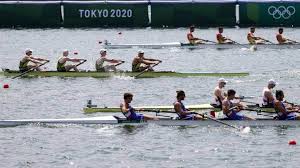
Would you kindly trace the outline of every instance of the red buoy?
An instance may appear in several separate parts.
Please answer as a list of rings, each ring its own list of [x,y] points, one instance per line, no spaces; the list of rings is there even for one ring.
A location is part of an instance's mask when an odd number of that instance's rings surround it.
[[[3,87],[4,88],[6,89],[10,87],[9,86],[8,84],[4,84]]]
[[[296,140],[290,140],[289,143],[289,145],[296,145]]]
[[[210,111],[210,115],[213,117],[215,117],[215,111]]]

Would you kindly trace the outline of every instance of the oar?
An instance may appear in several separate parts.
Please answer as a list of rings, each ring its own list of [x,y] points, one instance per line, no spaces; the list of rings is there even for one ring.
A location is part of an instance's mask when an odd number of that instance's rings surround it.
[[[156,66],[162,62],[160,61],[155,64],[149,67],[144,69],[143,71],[138,74],[133,77],[136,78],[144,73],[150,68],[152,68]]]
[[[266,39],[262,38],[259,38],[262,40],[271,44],[276,44]]]
[[[126,62],[124,61],[122,61],[114,65],[115,67],[120,65]]]
[[[242,100],[243,99],[252,99],[256,97],[254,96],[240,96]]]
[[[85,59],[76,65],[75,66],[77,67],[82,64],[86,62],[88,60]]]
[[[157,109],[141,109],[137,111],[141,111],[150,112],[161,113],[169,113],[178,114],[174,111],[168,111]]]
[[[253,46],[255,45],[251,45],[251,47],[250,47],[248,45],[239,43],[231,39],[227,39],[233,42],[235,44],[240,45],[246,48],[253,48],[252,47]]]
[[[299,104],[291,102],[285,101],[284,102],[293,106],[295,106],[299,107]]]
[[[273,113],[275,112],[267,111],[259,109],[245,108],[242,110],[251,111],[260,112],[269,113]]]
[[[274,119],[276,116],[272,115],[262,114],[261,112],[257,112],[257,115],[265,116],[266,117],[270,117]]]
[[[238,127],[227,123],[217,119],[215,119],[205,114],[194,113],[200,115],[201,115],[211,120],[227,126],[238,130],[239,131],[243,132],[244,133],[248,133],[250,131],[250,127]]]
[[[248,101],[242,100],[241,101],[241,102],[250,103],[251,104],[258,105],[259,107],[259,103],[255,102]]]
[[[33,67],[26,71],[16,76],[12,77],[12,79],[14,79],[18,77],[20,77],[36,69],[37,68],[38,68],[44,65],[49,62],[51,61],[48,60],[43,63],[37,66]]]
[[[253,111],[257,112],[257,115],[260,115],[274,118],[275,117],[277,116],[271,115],[261,114],[264,113],[272,113],[269,111],[265,111],[260,109],[256,109],[246,108],[243,110],[249,111]]]
[[[218,43],[210,40],[202,39],[198,39],[205,42],[208,42],[216,44]]]
[[[287,40],[294,43],[295,44],[300,44],[300,42],[294,40],[288,39]]]

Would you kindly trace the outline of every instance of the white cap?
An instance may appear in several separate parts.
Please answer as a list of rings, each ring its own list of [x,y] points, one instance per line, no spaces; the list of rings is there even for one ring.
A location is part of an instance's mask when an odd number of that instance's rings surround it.
[[[145,52],[143,50],[139,50],[138,53],[139,54],[143,54]]]
[[[270,79],[268,82],[268,85],[277,85],[278,84],[274,79]]]
[[[100,51],[100,55],[101,54],[107,51],[106,49],[101,49]]]
[[[31,50],[33,49],[28,48],[25,50],[25,52],[26,54],[33,51]]]
[[[218,81],[218,83],[227,83],[227,81],[223,78],[219,78]]]
[[[69,50],[68,49],[64,49],[63,52],[69,52]]]

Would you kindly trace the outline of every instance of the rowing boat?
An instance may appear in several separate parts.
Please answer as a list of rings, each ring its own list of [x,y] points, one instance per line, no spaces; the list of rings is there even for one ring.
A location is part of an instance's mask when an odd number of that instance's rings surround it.
[[[91,105],[93,106],[87,105],[87,107],[83,108],[83,111],[86,113],[106,112],[110,113],[119,112],[120,112],[120,107],[94,107],[97,105]],[[209,104],[201,104],[197,105],[187,105],[186,107],[192,111],[206,111],[210,110],[217,111],[221,111],[221,109],[220,108],[216,108]],[[174,110],[174,106],[168,105],[170,106],[163,105],[165,106],[143,106],[135,107],[136,109],[153,110],[153,112],[167,111],[171,111]],[[254,109],[265,111],[274,112],[274,109],[272,108],[267,108],[257,107],[255,104],[254,106],[248,105],[249,108],[256,108]]]
[[[249,48],[254,45],[246,44],[193,44],[177,42],[171,42],[169,43],[159,43],[139,44],[117,44],[105,43],[103,44],[103,48],[112,49],[116,49],[135,48],[149,48],[153,49],[170,48],[181,48],[200,49],[204,49],[208,48],[217,49],[222,49],[241,48],[245,48],[245,47]],[[259,48],[264,48],[281,49],[288,48],[286,49],[291,49],[293,48],[298,49],[300,48],[300,44],[257,44],[256,46]]]
[[[46,124],[46,125],[51,124],[73,124],[90,125],[101,124],[122,125],[150,124],[152,123],[163,126],[224,126],[224,124],[210,120],[179,120],[175,118],[160,118],[160,120],[138,121],[133,121],[124,119],[126,118],[121,118],[114,116],[100,116],[102,117],[79,118],[54,119],[31,119],[9,120],[0,120],[0,127],[7,127],[24,125],[31,124],[35,124],[39,125]],[[218,119],[225,123],[236,126],[300,126],[300,122],[296,120],[284,120],[262,119],[263,118],[255,120],[244,120],[240,121],[234,120]]]
[[[51,77],[55,76],[60,77],[87,77],[102,78],[106,78],[114,76],[127,77],[134,77],[139,74],[141,73],[139,72],[132,72],[128,71],[122,72],[101,72],[91,71],[73,72],[75,71],[69,72],[45,71],[32,71],[34,72],[29,72],[25,75],[27,76],[38,77],[38,76],[43,77]],[[229,73],[215,72],[202,72],[188,73],[184,73],[169,71],[157,71],[155,72],[144,72],[143,74],[139,75],[139,78],[145,78],[166,77],[191,77],[212,76],[225,77],[232,76],[246,76],[250,74],[246,72]],[[5,69],[3,72],[0,72],[0,75],[9,76],[15,76],[19,74],[21,72],[14,70]]]

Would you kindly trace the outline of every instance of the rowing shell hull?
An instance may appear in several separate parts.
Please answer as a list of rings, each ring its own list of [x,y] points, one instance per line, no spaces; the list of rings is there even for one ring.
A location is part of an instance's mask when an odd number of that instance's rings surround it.
[[[111,113],[120,112],[120,107],[86,107],[82,110],[86,113],[91,113],[102,112],[106,112]],[[210,110],[217,111],[221,111],[221,109],[219,108],[215,108],[209,104],[201,104],[197,105],[187,105],[186,107],[192,111],[205,111]],[[136,109],[153,110],[153,112],[165,113],[162,111],[172,111],[174,110],[174,106],[141,106],[139,107],[135,107]],[[272,108],[259,108],[257,109],[270,112],[274,112],[274,109]],[[249,106],[249,108],[257,108],[257,106],[252,106],[254,107]],[[160,112],[161,111],[163,112]]]
[[[149,48],[153,49],[170,48],[174,47],[175,48],[181,48],[200,49],[212,48],[215,49],[222,49],[241,48],[249,48],[253,46],[254,45],[244,44],[200,44],[194,45],[186,43],[175,42],[171,43],[163,43],[143,44],[104,44],[103,47],[109,49],[116,49],[135,48]],[[259,44],[258,43],[257,48],[263,48],[282,49],[298,49],[300,48],[300,44],[286,44],[282,45],[276,44]]]
[[[139,72],[121,72],[123,73],[117,72],[98,72],[94,71],[80,72],[67,72],[47,71],[42,71],[38,72],[36,71],[32,71],[34,72],[30,72],[25,76],[39,77],[37,76],[44,77],[51,77],[55,76],[60,77],[89,77],[102,78],[106,78],[115,76],[126,77],[133,77],[141,73]],[[246,72],[236,73],[224,73],[214,72],[184,73],[175,72],[167,71],[161,71],[159,72],[146,72],[138,76],[140,78],[145,78],[166,77],[191,77],[212,76],[218,76],[222,77],[235,76],[246,76],[250,74]],[[7,70],[3,72],[0,72],[1,75],[8,76],[15,76],[20,74],[19,71],[11,70]]]
[[[36,124],[40,125],[45,124],[72,124],[89,125],[104,124],[117,125],[121,124],[125,125],[154,124],[165,126],[224,126],[223,124],[210,120],[201,121],[193,120],[189,120],[163,119],[154,121],[152,120],[147,122],[141,121],[129,121],[125,119],[120,119],[113,116],[105,116],[101,117],[82,118],[64,119],[33,119],[11,120],[0,120],[0,127],[8,127],[24,125],[32,124]],[[226,120],[220,120],[223,122],[231,125],[238,126],[300,126],[300,122],[296,120],[292,120],[288,121],[287,120],[283,121],[268,119],[260,119],[256,120],[246,120],[242,121]]]
[[[30,119],[12,120],[0,120],[0,126],[4,127],[5,126],[14,126],[30,124],[118,124],[118,120],[115,117],[111,116],[103,116],[101,117],[80,118],[64,119]]]

